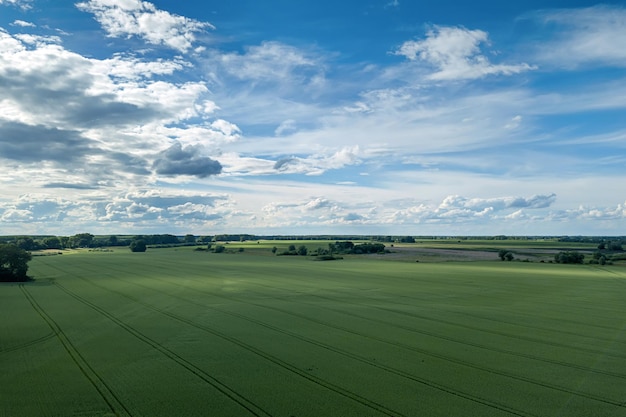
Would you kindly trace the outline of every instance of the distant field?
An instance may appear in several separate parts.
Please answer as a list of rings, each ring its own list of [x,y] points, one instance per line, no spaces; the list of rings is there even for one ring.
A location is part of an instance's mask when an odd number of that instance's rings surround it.
[[[150,249],[145,253],[131,253],[123,247],[110,252],[75,251],[71,254],[34,257],[29,273],[37,279],[32,284],[0,284],[0,416],[408,416],[626,416],[626,270],[623,266],[599,267],[528,262],[500,262],[489,244],[466,242],[482,253],[493,254],[493,261],[455,262],[430,262],[418,251],[401,252],[398,244],[396,254],[347,257],[341,261],[315,262],[311,257],[273,256],[269,250],[275,244],[282,249],[288,242],[246,242],[227,245],[232,253],[195,252],[192,248]],[[294,242],[314,249],[329,242]]]

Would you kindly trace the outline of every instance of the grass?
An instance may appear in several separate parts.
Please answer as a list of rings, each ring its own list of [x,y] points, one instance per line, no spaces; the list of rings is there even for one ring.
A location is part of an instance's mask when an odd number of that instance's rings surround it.
[[[35,257],[30,264],[35,283],[0,285],[0,314],[7,319],[0,321],[0,387],[0,416],[49,416],[86,415],[345,416],[622,416],[626,415],[626,272],[622,266],[600,267],[498,261],[429,263],[389,262],[383,256],[349,257],[337,262],[312,262],[310,257],[271,257],[271,246],[286,247],[292,242],[245,242],[227,245],[233,253],[215,254],[185,248],[150,250],[146,253],[73,251],[73,255]],[[310,250],[320,243],[306,243]]]

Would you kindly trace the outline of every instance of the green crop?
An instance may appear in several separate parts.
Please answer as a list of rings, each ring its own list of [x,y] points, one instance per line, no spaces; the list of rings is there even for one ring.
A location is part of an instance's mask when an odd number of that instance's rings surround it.
[[[391,262],[378,257],[349,257],[341,261],[313,262],[311,257],[275,257],[265,246],[256,253],[251,242],[244,252],[211,253],[184,248],[150,249],[145,253],[83,251],[71,255],[34,257],[29,272],[35,279],[34,283],[0,285],[0,416],[130,415],[173,416],[626,416],[626,274],[621,267],[608,268],[540,263],[506,262],[470,262],[428,263]]]

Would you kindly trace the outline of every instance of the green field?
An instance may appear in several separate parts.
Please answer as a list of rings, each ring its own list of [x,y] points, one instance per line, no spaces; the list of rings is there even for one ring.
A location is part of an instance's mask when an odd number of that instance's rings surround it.
[[[110,252],[79,252],[57,256],[38,256],[31,260],[29,274],[37,279],[29,284],[0,284],[0,416],[353,416],[585,416],[626,416],[626,269],[620,265],[603,267],[526,262],[489,261],[469,262],[391,262],[384,256],[347,257],[340,261],[314,262],[312,257],[267,256],[269,244],[246,243],[244,252],[217,254],[186,249],[150,249],[145,253],[132,253],[123,248]]]

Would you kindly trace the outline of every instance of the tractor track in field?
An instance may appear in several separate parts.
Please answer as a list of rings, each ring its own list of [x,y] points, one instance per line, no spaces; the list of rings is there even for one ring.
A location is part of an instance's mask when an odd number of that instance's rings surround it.
[[[453,312],[456,314],[472,317],[482,320],[503,324],[515,326],[533,330],[545,331],[564,334],[574,336],[582,337],[599,341],[610,342],[616,342],[613,340],[608,338],[602,337],[594,337],[582,335],[574,332],[562,330],[555,330],[543,327],[538,326],[534,326],[523,324],[517,323],[513,321],[481,316],[482,315],[463,312],[461,313]],[[618,344],[626,345],[626,341],[619,341]],[[527,317],[532,317],[529,315],[524,315]],[[501,311],[500,309],[495,311]],[[536,317],[538,316],[531,316]]]
[[[334,384],[304,371],[278,358],[268,354],[253,346],[218,331],[212,328],[187,319],[144,302],[126,294],[105,287],[90,281],[85,281],[108,292],[117,294],[154,311],[195,328],[225,339],[282,367],[308,380],[358,402],[377,411],[389,416],[399,417],[404,415]],[[210,307],[202,304],[196,303],[204,308],[208,308],[243,319],[317,346],[361,362],[371,366],[449,394],[504,412],[521,417],[536,416],[527,412],[514,409],[510,407],[447,387],[438,383],[414,376],[403,371],[388,367],[337,348],[298,335],[250,318]],[[189,303],[195,303],[186,299],[166,294],[171,297],[181,299]]]
[[[623,314],[623,309],[606,308],[602,307],[601,313],[598,317],[606,319],[613,319],[616,314]],[[592,307],[581,305],[579,302],[575,309],[590,310],[597,313],[599,311],[598,306]],[[411,284],[416,283],[410,279],[406,279],[399,277],[393,277],[392,280],[402,283]],[[415,301],[422,301],[421,299],[402,295],[385,293],[384,295],[402,298],[408,298]],[[556,306],[558,308],[563,308],[562,304],[555,303],[548,300],[543,300],[542,305]],[[361,278],[358,273],[346,271],[342,271],[342,273],[349,273],[357,278]],[[618,275],[619,275],[616,271],[603,270],[599,267],[595,267],[596,270],[600,270]],[[612,328],[600,325],[594,325],[591,327],[608,328],[610,331]],[[437,281],[431,280],[426,281],[430,283],[437,283]],[[424,280],[423,276],[420,276],[420,283]],[[574,324],[581,324],[576,322],[571,321]],[[626,279],[622,282],[626,285]],[[391,278],[386,278],[384,279],[388,280]],[[558,332],[560,330],[552,330]]]
[[[56,322],[37,302],[24,285],[19,285],[20,289],[33,308],[51,329],[73,361],[98,392],[111,411],[117,416],[132,416],[132,414],[126,407],[104,380],[89,364]]]
[[[626,379],[626,375],[619,373],[599,370],[562,361],[544,358],[537,356],[510,350],[493,347],[477,343],[473,343],[423,330],[401,325],[391,322],[333,308],[324,307],[324,309],[344,315],[350,316],[369,321],[380,323],[390,327],[394,327],[414,333],[426,335],[432,337],[482,349],[494,352],[501,353],[551,364],[603,375],[610,376],[622,379]],[[331,323],[326,322],[287,310],[272,306],[246,301],[209,292],[199,291],[171,281],[164,281],[173,285],[177,285],[199,293],[264,308],[273,310],[307,320],[332,328],[345,331],[350,329],[341,328]],[[290,298],[273,296],[273,299],[290,302]],[[248,282],[249,284],[266,287],[274,289],[274,287],[261,284]],[[316,296],[308,293],[293,291],[300,294],[310,296]],[[298,301],[313,306],[317,305],[304,301]],[[350,304],[371,307],[371,305],[366,305],[355,303]],[[421,353],[434,355],[431,352],[425,351]],[[326,299],[337,302],[337,299],[326,298]],[[386,340],[387,343],[393,343]]]
[[[434,333],[398,325],[394,323],[387,322],[335,309],[328,309],[336,312],[357,317],[362,319],[376,321],[391,326],[402,328],[402,329],[434,337],[491,351],[503,353],[581,370],[585,371],[625,379],[626,375],[612,372],[599,370],[558,360],[549,359],[505,349],[496,348],[476,343],[468,342],[450,337],[444,336]],[[452,321],[444,320],[424,315],[407,312],[373,305],[341,300],[342,303],[351,304],[363,307],[373,308],[437,323],[441,323],[466,328],[470,330],[494,334],[501,336],[530,341],[536,343],[552,345],[558,347],[572,349],[594,354],[624,359],[626,356],[602,352],[594,349],[584,348],[573,348],[569,345],[562,343],[554,342],[502,332],[484,329],[476,326],[465,325]],[[294,290],[293,293],[320,298],[337,303],[339,300],[332,298],[306,292]],[[275,289],[275,286],[261,284],[257,282],[246,281],[246,283],[265,288]],[[371,301],[378,302],[382,301],[375,298],[369,298]],[[410,307],[414,307],[414,304],[400,304]],[[162,268],[167,270],[170,265],[163,265]],[[209,293],[203,292],[218,297],[227,297]],[[171,281],[166,281],[176,285],[181,285]],[[302,318],[311,320],[315,320],[303,316]],[[291,314],[290,312],[284,311],[284,313]],[[263,306],[267,308],[272,308],[274,307]],[[285,298],[281,300],[290,301]],[[196,282],[202,281],[194,280]]]
[[[304,371],[255,347],[207,326],[197,323],[154,306],[122,292],[116,291],[81,277],[76,277],[84,282],[115,294],[119,295],[154,311],[195,328],[217,336],[260,356],[267,360],[312,382],[384,414],[393,417],[407,417],[400,413],[318,377]],[[316,341],[315,345],[319,346],[391,373],[438,390],[503,412],[522,417],[537,417],[533,414],[515,409],[510,407],[447,387],[438,383],[417,377],[404,372],[368,360]],[[99,310],[105,311],[95,305],[93,306]],[[293,337],[295,334],[284,333]],[[142,286],[142,285],[130,282],[134,285]],[[58,282],[57,286],[62,287]],[[299,338],[304,341],[310,341]],[[202,305],[205,309],[207,306]],[[85,300],[90,305],[92,304]]]
[[[462,360],[453,358],[416,347],[365,334],[346,327],[339,326],[320,320],[279,308],[245,301],[235,298],[194,290],[195,292],[244,304],[276,311],[315,323],[327,327],[400,348],[436,358],[449,362],[532,384],[616,406],[623,406],[622,402],[609,399],[578,391],[499,370],[478,365]],[[363,357],[289,331],[241,314],[227,311],[216,307],[210,306],[182,297],[166,293],[141,284],[131,283],[135,285],[140,286],[182,301],[220,312],[270,329],[289,336],[348,357],[394,374],[423,384],[427,381],[436,384],[438,383],[426,380],[397,369],[371,361]],[[428,332],[417,331],[408,327],[396,325],[380,320],[372,319],[353,314],[343,312],[339,310],[328,309],[339,313],[353,316],[410,331],[492,351],[496,351],[481,345],[467,343],[433,334]],[[580,367],[557,361],[545,361],[558,365],[597,373],[619,378],[626,379],[625,375],[594,370],[586,367]],[[526,358],[537,359],[531,355],[518,355],[512,351],[496,350],[499,352]],[[278,300],[289,301],[283,298],[272,297]],[[170,281],[165,281],[171,285]]]
[[[596,266],[592,268],[595,270],[599,270],[605,272],[607,272],[614,276],[617,276],[613,279],[623,285],[626,285],[626,276],[618,272],[613,270],[606,267],[604,267]]]
[[[491,321],[495,321],[522,327],[539,330],[548,331],[556,333],[566,334],[580,337],[591,338],[595,340],[601,340],[608,341],[610,339],[586,336],[582,334],[564,330],[529,325],[512,322],[502,321],[501,320],[474,315],[474,317],[480,318]],[[609,330],[614,330],[614,327],[604,325],[583,323],[578,321],[563,319],[558,319],[559,321],[579,326],[584,326],[594,328],[599,328]],[[527,312],[517,312],[496,307],[491,307],[491,311],[497,312],[512,312],[527,317],[544,318],[535,314],[531,314]],[[399,295],[398,298],[405,299],[416,302],[421,302],[422,299],[408,296]],[[448,312],[463,315],[471,315],[470,313],[446,310]],[[394,295],[386,293],[385,296],[392,296]],[[404,304],[408,306],[413,304]]]
[[[331,297],[295,290],[291,292],[335,302],[340,301],[345,304],[349,304],[376,309],[397,314],[429,321],[468,329],[469,330],[492,334],[511,338],[521,340],[563,348],[572,349],[583,352],[594,354],[600,354],[620,359],[626,359],[626,354],[608,353],[602,352],[595,349],[583,347],[573,347],[568,344],[545,340],[527,336],[513,334],[506,332],[493,330],[447,320],[431,317],[431,316],[375,305],[384,300],[382,300],[361,295],[361,299],[368,300],[373,303],[360,303],[343,299],[339,300]],[[247,283],[258,286],[275,289],[275,287],[254,282],[246,281]],[[395,302],[393,304],[410,307],[416,307],[412,304]]]
[[[54,285],[71,297],[94,310],[108,319],[138,339],[147,344],[202,380],[257,417],[265,416],[271,417],[271,415],[260,407],[238,393],[180,356],[174,352],[125,323],[103,309],[56,282]]]
[[[46,335],[18,345],[12,346],[8,348],[0,349],[0,354],[12,352],[28,348],[30,347],[54,338],[57,335],[52,331]]]
[[[409,417],[403,414],[363,397],[320,378],[305,372],[294,366],[241,341],[220,332],[207,326],[204,326],[158,308],[121,292],[115,291],[79,276],[77,278],[89,284],[110,292],[124,297],[151,310],[228,341],[279,366],[280,367],[301,377],[317,385],[327,389],[367,407],[390,417]],[[163,353],[170,352],[173,356],[166,355],[180,364],[186,363],[197,370],[194,374],[199,376],[205,373],[178,355],[119,320],[101,308],[74,293],[55,281],[54,285],[78,301],[88,306],[108,318],[133,335]],[[59,267],[48,266],[63,272]],[[263,410],[263,415],[272,416]],[[182,363],[173,358],[180,358]],[[514,414],[524,417],[524,414]],[[256,417],[260,414],[253,413]]]
[[[313,383],[343,396],[390,417],[409,417],[405,415],[336,385],[323,379],[307,373],[292,365],[255,347],[216,330],[210,327],[199,324],[164,310],[123,293],[105,287],[82,278],[78,277],[80,279],[104,290],[121,296],[128,299],[153,311],[195,328],[201,330],[228,341],[272,363]],[[56,284],[59,288],[78,300],[102,314],[113,321],[132,334],[137,336],[134,332],[142,336],[141,339],[145,338],[152,341],[151,346],[160,351],[168,351],[186,363],[189,363],[183,358],[127,325],[108,313],[103,309],[82,298],[56,282]],[[515,414],[521,416],[525,414]],[[199,372],[204,372],[198,369]]]
[[[612,405],[624,407],[624,403],[617,402],[542,382],[496,370],[483,367],[423,350],[410,346],[371,336],[302,315],[290,311],[219,295],[211,292],[200,291],[171,281],[161,280],[169,284],[178,285],[192,291],[241,303],[269,309],[288,314],[332,328],[398,347],[488,372],[580,396]],[[252,318],[195,302],[191,300],[160,291],[148,286],[144,286],[154,291],[172,297],[242,319],[312,344],[397,375],[493,408],[513,414],[523,416],[522,412],[467,394],[462,393],[428,380],[424,380],[402,371],[376,363],[362,357],[271,325]],[[176,315],[123,293],[115,291],[78,276],[81,280],[110,292],[116,293],[159,313],[186,324],[228,340],[309,380],[325,387],[362,403],[355,398],[338,391],[332,387],[345,391],[329,382],[303,372],[297,368],[256,348],[211,328]],[[371,321],[375,321],[406,330],[485,349],[533,359],[564,366],[621,378],[626,376],[574,365],[563,362],[544,359],[511,351],[493,349],[482,345],[469,343],[410,328],[335,309],[329,310]],[[397,310],[342,300],[344,302],[416,317],[427,320],[432,320],[481,331],[489,331],[471,326],[463,326],[453,322],[438,320]],[[337,302],[339,300],[295,290],[293,292]],[[107,312],[83,299],[86,304],[102,313]],[[254,285],[263,286],[274,289],[276,287],[245,281]],[[499,335],[511,337],[511,335],[501,332],[491,332]],[[399,415],[398,413],[390,414],[380,409],[376,410],[389,415]],[[287,298],[273,297],[278,300],[292,301]],[[533,342],[546,343],[532,338]],[[143,286],[134,282],[129,282],[134,285]],[[378,302],[379,300],[370,298],[370,300]],[[369,403],[371,401],[360,397]]]
[[[240,300],[236,298],[224,296],[202,291],[194,290],[182,284],[177,284],[170,281],[154,278],[157,280],[183,287],[200,293],[227,300],[269,309],[310,321],[331,328],[372,340],[433,357],[464,366],[562,392],[582,397],[615,406],[623,406],[623,403],[548,383],[490,368],[477,365],[461,360],[452,358],[415,347],[364,334],[345,327],[338,326],[319,320],[278,308]],[[393,374],[443,391],[452,394],[517,415],[528,415],[523,412],[473,395],[464,393],[423,378],[420,378],[408,373],[370,360],[346,351],[277,327],[253,318],[196,302],[192,300],[160,291],[146,285],[126,281],[127,283],[149,289],[155,292],[193,304],[220,312],[247,321],[350,358]],[[127,298],[132,298],[127,295],[87,281],[107,291],[117,293]],[[182,320],[194,327],[203,326],[175,315],[177,320]],[[600,373],[622,378],[626,378],[626,376],[617,374]],[[558,365],[579,368],[566,363],[557,363]],[[442,338],[467,345],[472,345],[448,338]],[[430,336],[441,337],[430,333],[416,331]],[[403,329],[413,331],[415,330],[399,326],[395,326]],[[369,318],[353,315],[359,318],[369,320]],[[493,350],[483,346],[475,345],[484,349]],[[393,324],[377,320],[384,324],[392,325]],[[588,372],[589,368],[579,367]],[[286,300],[276,297],[272,297],[278,300]],[[155,310],[155,306],[146,305]],[[166,315],[172,316],[172,313],[166,312]],[[140,301],[136,301],[145,306],[146,304]],[[347,314],[339,310],[334,310],[340,313]],[[508,351],[504,353],[515,354]],[[531,355],[518,355],[524,357]]]
[[[622,402],[616,401],[563,387],[545,382],[495,369],[477,365],[469,362],[453,358],[416,347],[361,333],[345,327],[335,325],[282,309],[244,301],[234,298],[210,294],[216,297],[248,305],[265,308],[296,317],[330,328],[348,333],[403,349],[440,359],[449,362],[497,375],[566,393],[605,403],[616,406],[623,406]],[[328,350],[407,379],[427,385],[438,383],[417,377],[404,371],[372,361],[368,359],[339,348],[318,341],[247,316],[204,304],[180,296],[169,294],[140,284],[132,283],[182,301],[238,318]],[[615,374],[610,375],[626,379],[626,376]],[[487,403],[492,401],[474,396]],[[403,326],[397,327],[405,329]],[[506,406],[495,403],[503,407]]]

